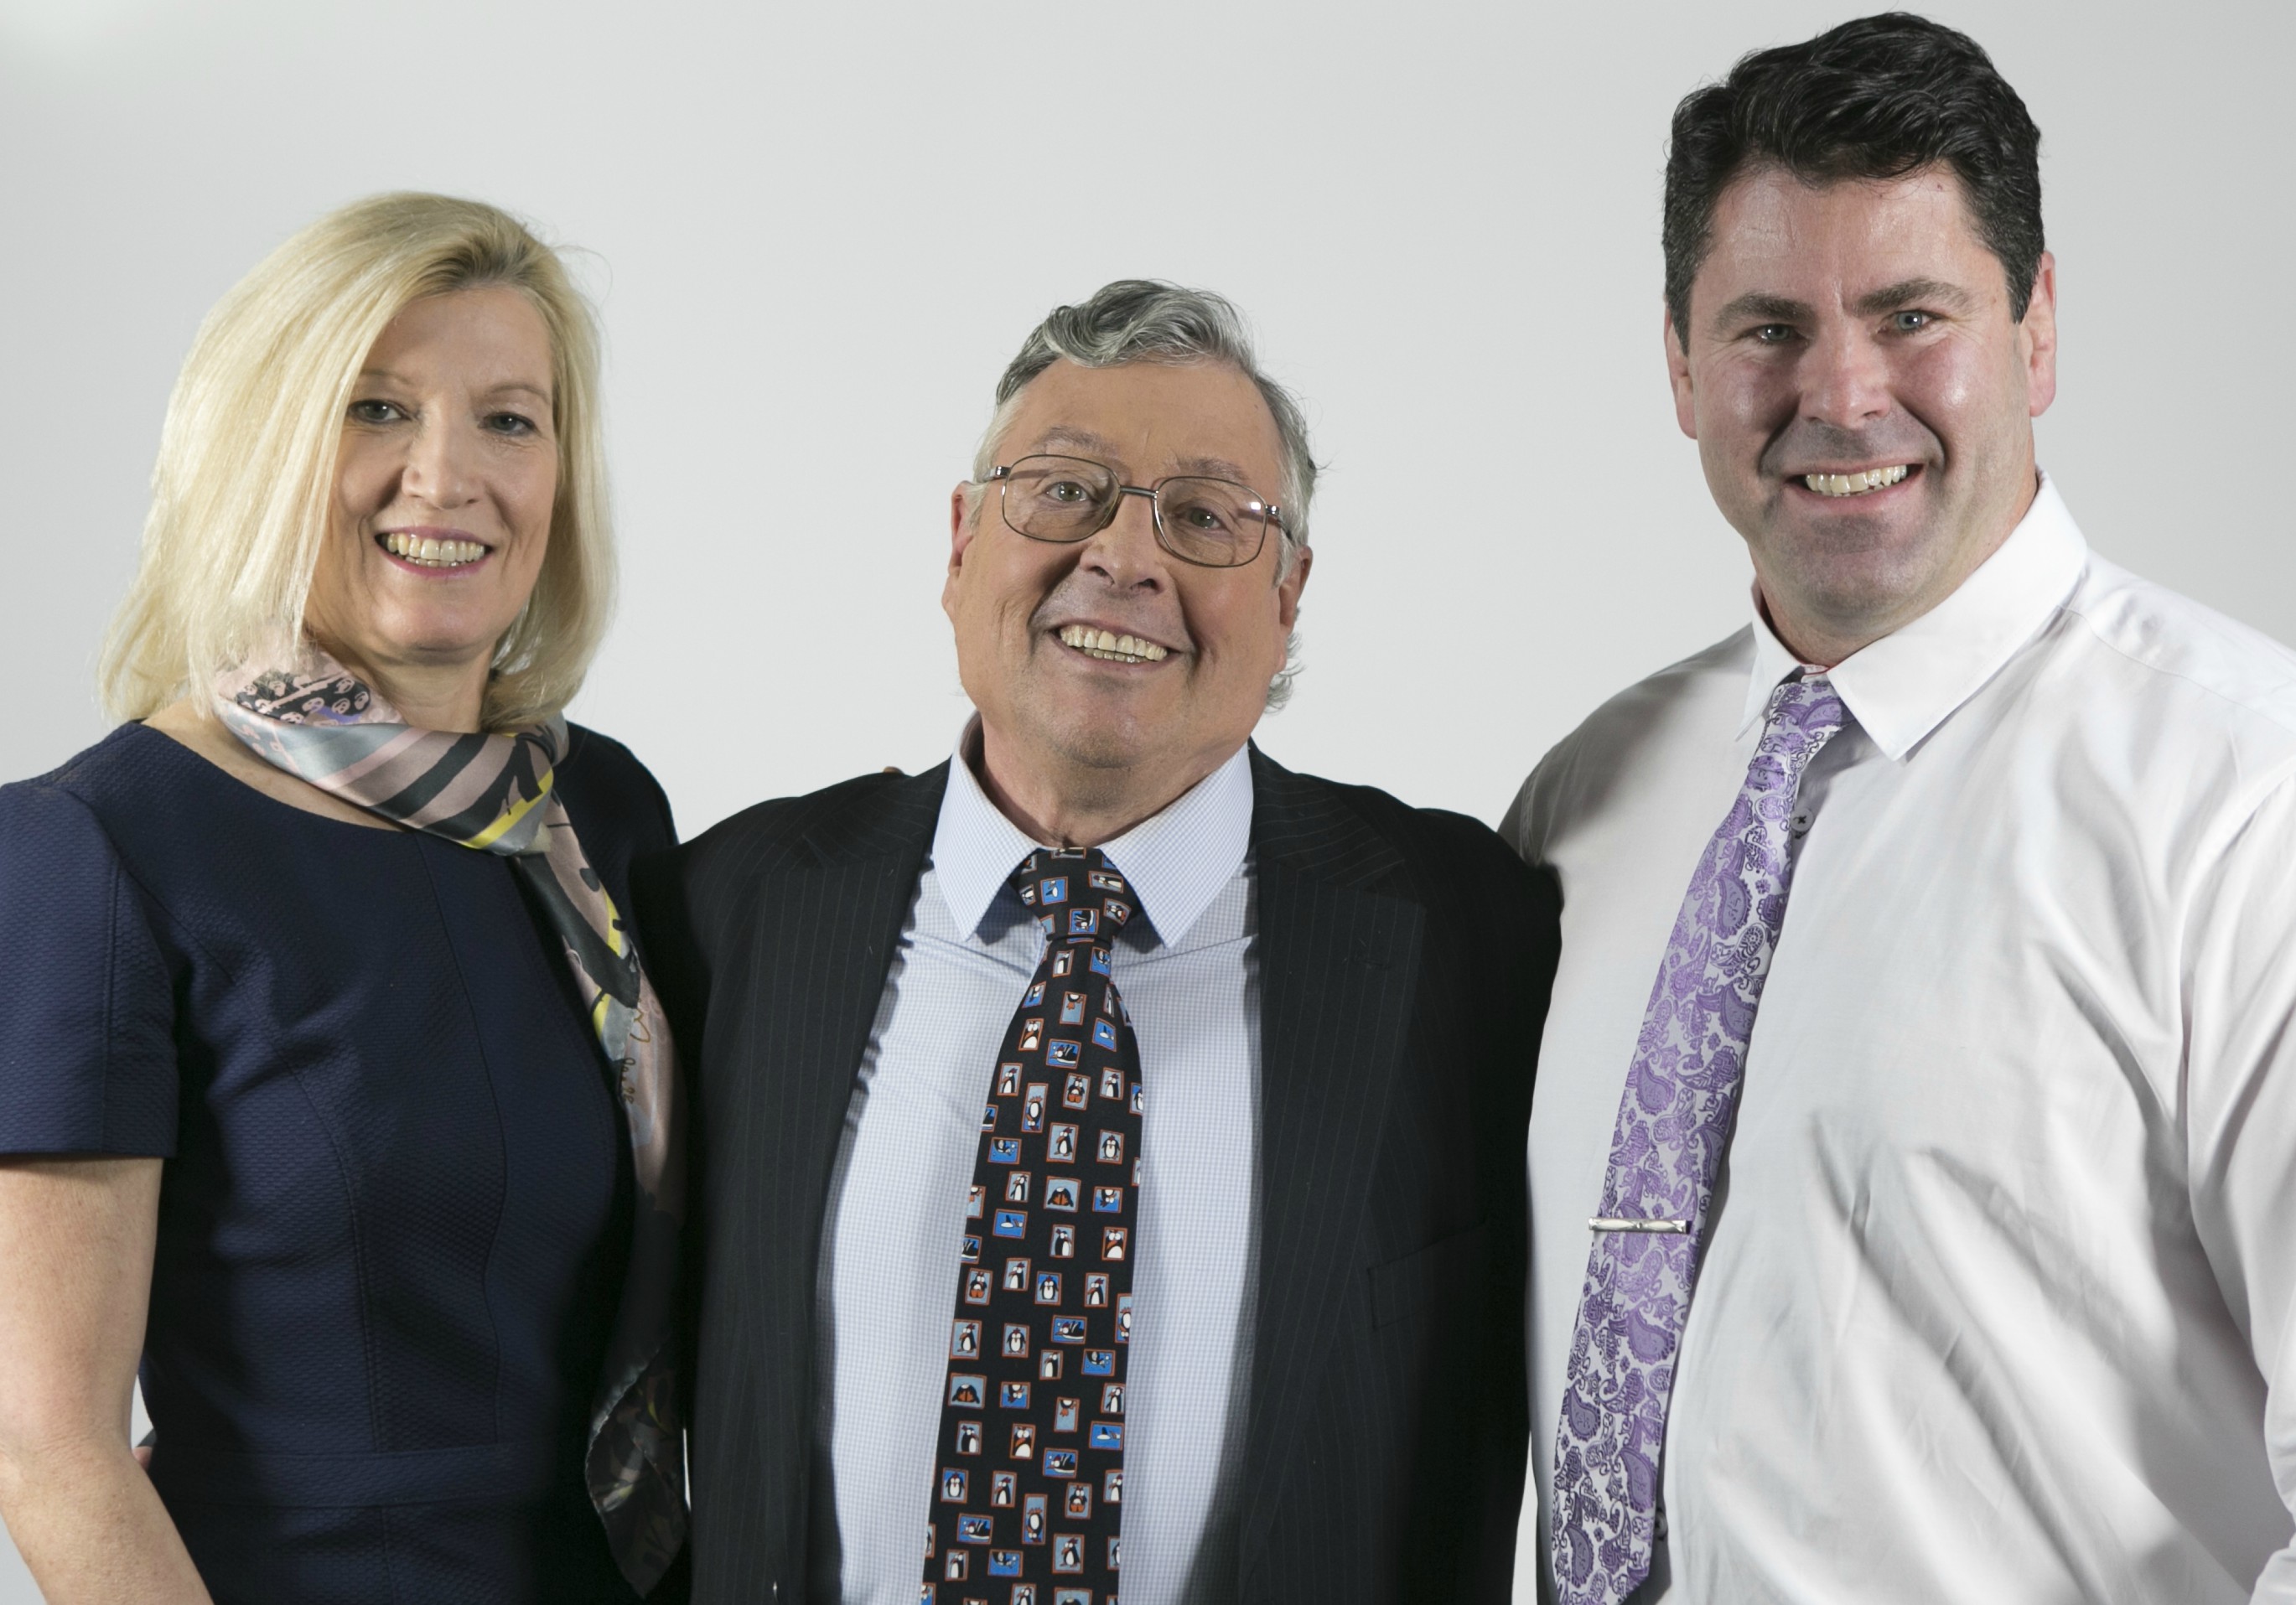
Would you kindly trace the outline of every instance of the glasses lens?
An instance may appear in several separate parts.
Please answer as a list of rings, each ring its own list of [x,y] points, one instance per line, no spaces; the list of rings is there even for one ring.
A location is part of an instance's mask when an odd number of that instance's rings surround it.
[[[1164,481],[1156,493],[1165,534],[1177,554],[1190,561],[1211,567],[1240,566],[1254,560],[1265,537],[1268,509],[1246,487],[1218,479],[1176,478]]]
[[[1002,483],[1005,520],[1019,533],[1040,541],[1070,542],[1084,539],[1097,528],[1111,499],[1117,494],[1117,479],[1106,467],[1084,460],[1051,455],[1032,455],[1014,462]]]

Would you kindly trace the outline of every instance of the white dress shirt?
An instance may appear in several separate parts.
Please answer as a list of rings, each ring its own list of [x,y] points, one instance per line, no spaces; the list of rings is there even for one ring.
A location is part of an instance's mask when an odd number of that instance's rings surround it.
[[[960,740],[931,848],[858,1073],[825,1213],[819,1294],[815,1568],[814,1597],[857,1605],[914,1605],[919,1595],[951,1319],[956,1306],[964,1207],[997,1050],[1041,956],[1043,936],[1006,881],[1036,845],[991,804],[968,766]],[[1113,977],[1135,1025],[1144,1084],[1143,1167],[1128,1380],[1122,1593],[1126,1605],[1216,1605],[1233,1597],[1238,1565],[1236,1493],[1246,1416],[1258,1241],[1259,991],[1249,844],[1254,792],[1247,750],[1243,750],[1154,817],[1103,846],[1145,917],[1128,923],[1112,952]],[[835,1532],[825,1526],[833,1477]]]
[[[1670,1532],[1641,1601],[2006,1603],[2296,1601],[2296,655],[2093,555],[2048,482],[2012,537],[1942,605],[1832,671],[1854,722],[1821,753],[1800,793],[1812,817],[1753,1034],[1714,1224],[1684,1331],[1664,1451],[1663,1505]],[[1529,1150],[1533,1236],[1529,1359],[1538,1486],[1550,1489],[1559,1404],[1617,1109],[1652,983],[1695,862],[1742,785],[1770,690],[1797,666],[1758,616],[1751,627],[1621,693],[1552,750],[1528,782],[1504,829],[1525,856],[1560,872],[1564,947],[1539,1069]],[[1547,1511],[1524,1511],[1517,1597],[1547,1572]]]

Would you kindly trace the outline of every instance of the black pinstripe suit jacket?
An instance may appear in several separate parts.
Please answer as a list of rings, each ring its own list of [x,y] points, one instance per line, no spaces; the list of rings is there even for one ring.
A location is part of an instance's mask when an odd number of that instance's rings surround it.
[[[1505,1601],[1528,1441],[1522,1354],[1525,1134],[1535,1057],[1557,948],[1558,897],[1480,823],[1286,771],[1254,749],[1254,845],[1262,1004],[1261,1254],[1243,1480],[1239,1598],[1250,1601]],[[692,1084],[697,1217],[692,1341],[694,1600],[712,1605],[804,1599],[811,1478],[816,1272],[825,1196],[856,1074],[938,819],[947,766],[919,776],[875,775],[750,809],[639,872],[640,939],[672,1015]]]

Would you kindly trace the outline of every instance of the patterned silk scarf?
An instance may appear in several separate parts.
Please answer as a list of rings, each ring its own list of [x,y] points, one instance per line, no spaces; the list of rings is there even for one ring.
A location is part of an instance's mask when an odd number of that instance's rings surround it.
[[[648,1593],[675,1559],[686,1535],[682,1413],[675,1369],[673,1306],[685,1187],[681,1119],[674,1052],[664,1014],[614,904],[584,854],[554,786],[554,764],[565,755],[568,730],[561,719],[505,735],[435,732],[407,726],[384,700],[327,655],[307,648],[294,669],[246,667],[221,677],[212,704],[223,725],[262,758],[326,792],[406,827],[504,857],[530,887],[560,941],[627,1116],[636,1182],[634,1233],[625,1285],[589,1429],[586,1482],[621,1571],[639,1594]]]

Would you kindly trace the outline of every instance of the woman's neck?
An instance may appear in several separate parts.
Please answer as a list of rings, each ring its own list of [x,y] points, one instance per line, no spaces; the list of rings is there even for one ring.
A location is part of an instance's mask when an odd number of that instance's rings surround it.
[[[404,659],[389,663],[362,659],[322,642],[333,657],[396,710],[403,723],[420,729],[468,733],[480,731],[490,663],[487,656],[462,660]]]

